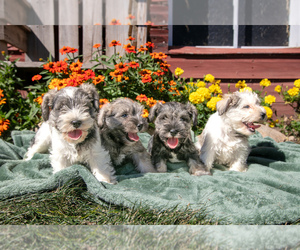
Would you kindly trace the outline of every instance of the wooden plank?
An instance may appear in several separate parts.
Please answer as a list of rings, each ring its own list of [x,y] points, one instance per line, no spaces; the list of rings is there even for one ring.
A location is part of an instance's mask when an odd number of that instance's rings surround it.
[[[103,11],[103,1],[101,0],[83,0],[82,5],[83,3],[83,42],[82,40],[83,46],[83,62],[87,65],[92,58],[92,55],[95,50],[93,47],[94,44],[99,43],[103,46],[102,35],[102,26],[103,22],[104,22],[102,13]]]
[[[26,25],[27,23],[27,17],[31,10],[30,5],[24,0],[0,0],[0,24],[4,24],[4,25],[8,24],[15,25]]]
[[[35,14],[30,16],[29,23],[33,25],[28,25],[32,31],[29,35],[28,39],[29,49],[26,54],[25,59],[26,62],[34,61],[38,61],[40,57],[46,60],[50,55],[55,61],[55,34],[54,30],[55,18],[55,11],[54,0],[41,1],[39,0],[28,0],[29,4],[30,3]]]
[[[185,71],[182,77],[191,78],[189,77],[198,78],[202,78],[206,74],[211,74],[220,79],[261,79],[265,78],[276,79],[300,79],[300,59],[285,59],[281,58],[275,59],[204,59],[198,59],[176,58],[168,57],[167,61],[171,66],[170,68],[173,73],[176,67],[181,67]]]
[[[123,49],[123,45],[129,43],[125,40],[128,38],[129,27],[131,26],[127,25],[129,19],[125,19],[132,13],[129,13],[129,6],[130,0],[115,0],[113,1],[106,1],[106,6],[105,10],[106,16],[105,15],[106,33],[106,53],[109,57],[110,56],[114,53],[114,48],[108,46],[111,41],[114,40],[120,41],[121,42],[122,46],[115,46],[116,52],[121,54],[119,55],[123,55],[126,51]],[[123,25],[110,25],[110,22],[114,19],[119,20],[119,22]]]
[[[59,49],[63,48],[65,46],[74,47],[72,48],[79,49],[79,31],[78,27],[79,23],[79,0],[64,0],[62,1],[58,1],[59,15],[59,40],[58,45],[59,43]],[[66,58],[66,55],[63,55],[59,54],[59,59],[62,60]],[[76,56],[78,55],[78,51],[75,55]]]
[[[0,25],[0,41],[5,42],[11,44],[20,49],[26,52],[27,50],[27,38],[29,30],[25,26],[13,25]]]
[[[148,28],[145,24],[147,21],[147,13],[148,1],[146,0],[133,0],[131,13],[135,16],[134,22],[133,33],[131,34],[135,39],[136,37],[136,41],[135,46],[139,47],[147,42],[147,34]]]

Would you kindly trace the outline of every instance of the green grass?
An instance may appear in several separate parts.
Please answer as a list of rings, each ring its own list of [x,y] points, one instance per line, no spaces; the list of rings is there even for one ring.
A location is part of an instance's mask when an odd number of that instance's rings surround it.
[[[208,220],[203,209],[196,211],[188,209],[184,211],[179,211],[175,208],[169,210],[159,211],[140,207],[130,208],[112,205],[100,205],[93,201],[92,197],[87,191],[85,185],[82,181],[72,182],[52,192],[32,194],[25,195],[0,201],[0,225],[92,225],[182,225],[205,225],[216,224],[216,222]]]

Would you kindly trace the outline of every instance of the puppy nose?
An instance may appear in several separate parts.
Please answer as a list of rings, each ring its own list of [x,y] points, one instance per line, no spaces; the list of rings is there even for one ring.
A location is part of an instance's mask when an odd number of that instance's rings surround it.
[[[82,122],[78,120],[75,120],[70,123],[74,126],[72,127],[79,128],[81,126]]]
[[[143,124],[138,124],[137,127],[139,131],[143,128]]]
[[[174,136],[178,133],[177,132],[175,129],[171,129],[170,132],[171,135]]]
[[[261,118],[262,120],[265,119],[266,115],[266,113],[262,112],[261,114]]]

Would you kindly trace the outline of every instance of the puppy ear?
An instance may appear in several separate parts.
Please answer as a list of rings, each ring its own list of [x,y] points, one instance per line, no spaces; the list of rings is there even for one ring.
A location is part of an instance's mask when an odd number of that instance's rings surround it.
[[[160,102],[159,102],[151,108],[149,114],[148,118],[150,122],[153,122],[155,118],[156,116],[157,118],[158,112],[159,114],[161,108],[163,104]]]
[[[223,115],[224,113],[228,111],[228,109],[234,106],[239,102],[239,98],[236,93],[232,93],[234,94],[229,94],[225,95],[223,99],[217,102],[217,106],[216,107],[219,114],[219,115]]]
[[[94,84],[90,84],[86,83],[79,86],[79,88],[80,88],[88,94],[90,99],[92,100],[92,103],[94,107],[98,112],[99,110],[99,95],[97,90]]]
[[[98,119],[98,126],[101,128],[103,128],[105,124],[106,116],[107,118],[107,113],[109,112],[111,104],[109,103],[105,103],[107,104],[104,104],[101,108],[99,112]]]
[[[52,89],[54,90],[50,90],[47,94],[44,95],[41,110],[42,108],[42,117],[44,121],[47,121],[49,118],[50,112],[52,108],[53,110],[53,101],[54,97],[56,94],[58,90],[56,89]]]
[[[193,126],[196,127],[198,123],[198,112],[196,108],[193,104],[189,103],[186,104],[187,106],[188,111],[193,123]]]

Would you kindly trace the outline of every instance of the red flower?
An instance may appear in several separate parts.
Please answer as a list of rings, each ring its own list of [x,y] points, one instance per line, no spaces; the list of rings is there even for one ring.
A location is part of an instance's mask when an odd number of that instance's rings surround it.
[[[141,102],[145,101],[145,103],[148,99],[146,95],[142,94],[140,94],[140,95],[136,97],[136,100],[140,102]]]
[[[109,47],[121,46],[121,43],[118,41],[114,40],[113,39],[109,45]]]
[[[75,53],[79,50],[68,46],[64,46],[61,50],[60,48],[60,52],[62,55],[68,53]]]
[[[134,18],[136,17],[131,14],[130,13],[128,17],[125,18],[127,19],[131,19],[129,20],[136,19]]]
[[[121,25],[120,21],[116,19],[112,19],[112,20],[109,25]]]
[[[59,62],[55,62],[53,67],[56,72],[59,72],[67,70],[68,66],[68,64],[64,61],[57,61]]]
[[[144,45],[149,48],[154,48],[154,43],[150,42],[148,42]]]
[[[128,69],[128,65],[127,67],[125,63],[124,65],[121,61],[121,63],[115,65],[115,69],[118,70],[123,73],[127,71]]]
[[[42,76],[38,74],[32,77],[32,81],[39,81],[42,77]]]
[[[43,66],[44,69],[50,71],[48,72],[55,73],[56,72],[54,67],[54,63],[52,62],[50,62],[44,65]]]
[[[94,71],[90,70],[92,69],[88,69],[84,71],[84,80],[87,81],[87,80],[95,78],[95,74]]]
[[[142,81],[143,83],[152,82],[152,78],[151,75],[145,75],[142,77]]]
[[[140,66],[139,63],[138,63],[134,61],[133,61],[129,63],[128,62],[128,66],[132,68],[136,68],[135,69],[139,67]]]
[[[132,41],[136,39],[130,36],[125,40],[127,40]]]

